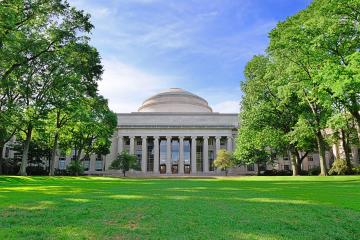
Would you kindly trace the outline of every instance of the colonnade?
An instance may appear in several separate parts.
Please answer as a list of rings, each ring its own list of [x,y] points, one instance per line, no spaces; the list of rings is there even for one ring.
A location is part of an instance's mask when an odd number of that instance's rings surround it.
[[[119,136],[118,141],[117,152],[120,153],[125,149],[125,138],[129,144],[126,147],[130,154],[135,154],[136,143],[135,139],[141,137],[141,171],[144,173],[148,172],[147,164],[148,156],[148,140],[150,137],[153,141],[153,152],[154,156],[153,169],[149,170],[155,174],[160,174],[160,165],[165,165],[167,174],[172,173],[172,140],[179,140],[179,160],[177,163],[179,174],[184,174],[184,140],[186,139],[190,141],[190,170],[193,174],[202,171],[197,168],[197,139],[202,139],[202,160],[203,172],[207,174],[210,170],[209,151],[209,138],[215,138],[215,156],[221,148],[221,138],[226,139],[225,149],[232,152],[233,148],[233,137],[231,136],[158,136],[133,136]],[[160,140],[166,140],[166,158],[165,162],[160,163]]]

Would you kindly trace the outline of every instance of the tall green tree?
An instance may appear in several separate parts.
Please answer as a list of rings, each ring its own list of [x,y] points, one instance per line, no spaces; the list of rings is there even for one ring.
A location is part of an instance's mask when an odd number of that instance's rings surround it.
[[[265,164],[271,162],[274,154],[286,151],[290,151],[292,155],[293,172],[294,176],[299,174],[301,164],[307,153],[313,149],[313,139],[309,138],[304,139],[305,135],[294,135],[295,126],[300,115],[308,109],[299,104],[300,100],[297,96],[284,91],[283,84],[279,79],[280,78],[286,82],[286,75],[284,67],[265,56],[255,56],[247,65],[245,69],[245,75],[246,79],[241,86],[244,94],[241,105],[240,122],[241,127],[239,131],[238,142],[236,152],[238,158],[246,162],[257,162],[261,161]],[[303,143],[305,140],[309,141],[308,146]]]
[[[78,162],[82,156],[86,157],[94,153],[103,155],[108,154],[111,143],[111,138],[117,126],[117,116],[109,109],[106,98],[105,100],[101,95],[96,97],[83,99],[83,101],[78,104],[75,111],[72,116],[71,121],[65,128],[63,134],[64,135],[63,142],[60,147],[64,149],[74,149],[76,153],[74,161]]]
[[[59,62],[61,66],[57,72],[58,74],[54,75],[56,86],[49,91],[50,98],[51,109],[47,117],[49,126],[48,129],[53,136],[52,143],[52,155],[50,163],[50,175],[54,175],[55,165],[54,167],[55,160],[59,146],[59,142],[62,135],[60,133],[66,125],[72,124],[71,120],[76,118],[77,107],[83,102],[85,98],[97,98],[97,82],[100,78],[102,73],[102,68],[98,51],[87,44],[80,43],[74,43],[64,48],[60,53]]]
[[[28,159],[28,152],[33,130],[36,126],[38,121],[45,117],[49,111],[51,98],[50,90],[58,87],[60,66],[61,52],[69,46],[78,43],[86,44],[87,40],[86,34],[89,33],[92,27],[88,15],[71,7],[66,1],[55,0],[45,1],[41,0],[35,1],[4,1],[1,5],[0,16],[6,20],[2,26],[1,35],[3,36],[1,44],[1,52],[2,62],[0,65],[0,76],[3,82],[9,82],[5,86],[5,92],[11,88],[16,89],[18,93],[18,101],[21,106],[23,115],[22,120],[23,124],[22,129],[25,133],[25,138],[22,161],[20,171],[20,175],[26,175],[26,166]]]

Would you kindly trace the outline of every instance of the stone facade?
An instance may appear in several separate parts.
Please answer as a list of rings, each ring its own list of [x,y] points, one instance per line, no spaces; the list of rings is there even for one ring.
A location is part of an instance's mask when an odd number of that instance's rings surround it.
[[[232,151],[234,147],[234,139],[236,135],[238,126],[238,114],[202,113],[145,113],[140,113],[118,114],[118,128],[112,139],[111,153],[106,156],[106,161],[105,168],[108,169],[112,161],[118,154],[125,150],[138,157],[141,168],[141,172],[134,173],[139,175],[176,174],[191,174],[195,175],[216,173],[213,169],[212,163],[219,149],[225,149]]]
[[[130,171],[129,175],[138,176],[150,176],[169,175],[173,176],[184,175],[220,175],[225,174],[214,168],[213,162],[219,149],[235,150],[235,140],[239,126],[238,114],[224,114],[213,112],[207,101],[196,95],[178,88],[173,88],[148,98],[140,107],[137,113],[118,113],[118,126],[111,140],[110,152],[107,156],[93,155],[88,159],[83,159],[82,161],[87,174],[108,175],[121,175],[120,171],[110,170],[109,168],[113,160],[123,151],[136,155],[141,167],[141,171]],[[274,157],[274,164],[262,166],[261,170],[275,169],[280,170],[291,170],[290,153],[286,153]],[[259,166],[253,165],[235,167],[228,172],[232,175],[252,175],[257,173]],[[319,166],[319,154],[311,153],[303,160],[302,169],[307,171]],[[331,165],[334,159],[344,155],[341,144],[335,144],[332,150],[326,153],[327,165]],[[55,166],[59,169],[65,169],[72,159],[74,153],[69,156],[58,156]],[[357,147],[353,146],[351,154],[354,166],[359,165],[359,152]],[[14,158],[16,154],[8,148],[11,142],[4,148],[3,157],[8,158]],[[44,160],[44,167],[47,167],[48,162]]]

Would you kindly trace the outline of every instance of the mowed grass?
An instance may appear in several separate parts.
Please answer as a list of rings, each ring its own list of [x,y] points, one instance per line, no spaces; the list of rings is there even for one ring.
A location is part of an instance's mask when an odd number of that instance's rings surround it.
[[[360,176],[355,176],[342,177],[254,177],[195,179],[130,179],[94,177],[0,177],[0,239],[158,239],[360,239]]]

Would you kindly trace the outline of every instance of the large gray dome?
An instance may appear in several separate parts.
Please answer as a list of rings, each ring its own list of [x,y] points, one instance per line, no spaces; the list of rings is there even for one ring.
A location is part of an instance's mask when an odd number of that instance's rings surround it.
[[[144,101],[142,105],[138,111],[141,112],[200,112],[205,113],[212,112],[212,110],[209,106],[207,101],[200,97],[196,95],[182,89],[178,88],[171,88],[167,90],[153,96]]]

